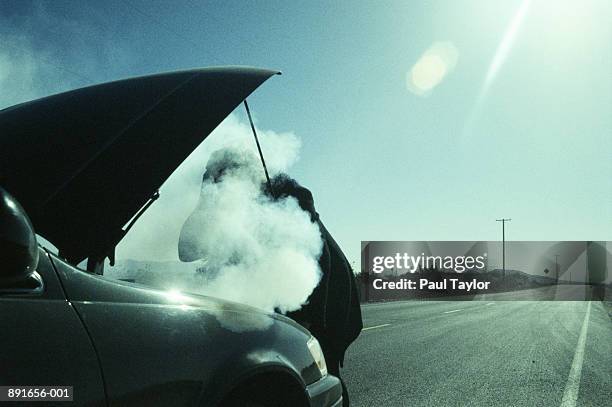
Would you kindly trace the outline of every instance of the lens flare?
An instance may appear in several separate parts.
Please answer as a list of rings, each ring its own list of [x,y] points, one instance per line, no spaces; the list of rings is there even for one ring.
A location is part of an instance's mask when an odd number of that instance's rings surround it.
[[[434,88],[440,84],[448,74],[452,72],[457,62],[458,56],[458,51],[451,42],[437,42],[432,45],[415,63],[406,76],[406,85],[408,90],[414,94],[420,96],[428,96]]]

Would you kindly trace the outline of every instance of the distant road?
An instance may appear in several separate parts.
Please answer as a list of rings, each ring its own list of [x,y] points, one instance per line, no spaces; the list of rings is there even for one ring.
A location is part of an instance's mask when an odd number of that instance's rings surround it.
[[[576,298],[583,298],[587,286],[561,286],[511,293],[490,294],[484,297],[485,301],[413,301],[367,304],[362,307],[365,329],[347,353],[343,373],[354,406],[567,406],[612,406],[612,322],[600,301],[503,301],[512,298],[550,298],[550,289],[574,291]],[[572,294],[564,291],[563,298]]]

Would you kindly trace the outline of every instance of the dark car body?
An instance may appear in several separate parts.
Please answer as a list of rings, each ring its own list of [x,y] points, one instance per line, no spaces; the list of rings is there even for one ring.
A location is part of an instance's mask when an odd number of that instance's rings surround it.
[[[342,402],[340,381],[332,375],[323,375],[307,345],[313,335],[285,316],[214,298],[154,290],[136,284],[109,279],[73,266],[84,259],[97,264],[113,254],[129,220],[138,214],[172,171],[239,103],[274,72],[247,68],[214,68],[126,80],[65,93],[0,111],[0,183],[22,203],[36,231],[59,248],[59,256],[40,247],[37,271],[42,285],[29,289],[0,286],[0,386],[73,386],[74,404],[96,406],[115,405],[138,406],[212,406],[227,403],[231,405],[336,406]]]

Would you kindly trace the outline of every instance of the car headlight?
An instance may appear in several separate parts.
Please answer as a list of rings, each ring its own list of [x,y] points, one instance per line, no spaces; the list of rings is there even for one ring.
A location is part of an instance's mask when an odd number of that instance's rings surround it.
[[[319,343],[315,337],[311,337],[307,342],[307,346],[323,378],[327,375],[327,368],[325,358],[321,347]]]

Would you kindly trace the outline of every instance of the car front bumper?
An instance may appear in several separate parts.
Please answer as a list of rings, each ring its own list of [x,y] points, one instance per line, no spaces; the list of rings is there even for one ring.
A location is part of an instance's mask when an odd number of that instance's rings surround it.
[[[336,377],[332,375],[328,375],[306,387],[310,401],[310,405],[313,407],[340,407],[342,404],[342,386],[340,380]]]

